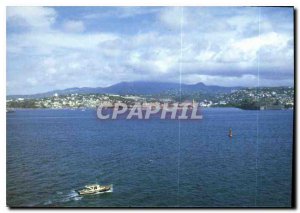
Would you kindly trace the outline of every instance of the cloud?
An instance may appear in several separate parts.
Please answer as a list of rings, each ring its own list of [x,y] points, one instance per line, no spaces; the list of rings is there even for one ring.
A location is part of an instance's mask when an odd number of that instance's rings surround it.
[[[63,25],[63,29],[67,32],[73,32],[77,33],[79,32],[83,32],[85,29],[84,23],[82,21],[78,21],[68,20],[70,21],[66,21]]]
[[[207,84],[230,86],[256,86],[259,78],[261,84],[270,85],[293,85],[293,79],[293,11],[283,8],[227,7],[223,8],[213,7],[195,7],[175,8],[171,7],[131,8],[113,7],[105,8],[79,8],[78,14],[71,8],[63,9],[52,7],[9,7],[7,15],[8,32],[7,37],[7,71],[8,93],[12,94],[40,92],[71,87],[95,86],[106,86],[123,81],[147,80],[179,82],[180,74],[184,83],[192,83],[203,82]],[[182,20],[182,33],[179,29]],[[182,71],[178,70],[182,62]],[[90,14],[89,18],[85,17]]]
[[[108,18],[127,19],[133,17],[135,17],[150,14],[155,14],[160,12],[160,8],[158,7],[138,7],[134,6],[132,7],[99,7],[98,6],[97,11],[90,11],[82,15],[83,19],[97,19],[97,20],[101,19]]]
[[[7,7],[7,21],[12,25],[16,25],[19,27],[24,27],[29,28],[33,30],[48,30],[55,21],[56,17],[56,12],[53,8],[43,7]]]
[[[183,13],[182,8],[180,7],[171,7],[166,9],[165,9],[161,12],[159,16],[159,20],[167,27],[169,27],[172,29],[180,29],[181,25],[182,25],[186,26],[187,22],[186,13]]]

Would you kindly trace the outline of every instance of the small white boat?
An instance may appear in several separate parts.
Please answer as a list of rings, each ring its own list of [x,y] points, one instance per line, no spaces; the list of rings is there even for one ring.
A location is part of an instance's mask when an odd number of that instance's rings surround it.
[[[101,185],[103,186],[96,184],[92,184],[90,185],[86,185],[85,188],[78,190],[77,191],[78,194],[81,195],[89,195],[102,193],[107,192],[111,192],[112,190],[112,186],[114,185],[110,184],[112,185],[105,185],[107,186]]]

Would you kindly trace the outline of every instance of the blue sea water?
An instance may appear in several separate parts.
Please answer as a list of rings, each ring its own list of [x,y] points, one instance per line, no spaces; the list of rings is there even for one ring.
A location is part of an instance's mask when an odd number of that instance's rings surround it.
[[[203,120],[162,120],[158,119],[142,120],[98,120],[94,110],[19,110],[14,113],[7,113],[7,205],[13,207],[27,206],[40,207],[203,207],[291,207],[292,188],[293,110],[271,111],[250,111],[231,108],[211,108],[202,110]],[[75,190],[95,181],[101,184],[113,184],[113,192],[98,195],[79,197]],[[228,137],[229,128],[233,129],[233,139]]]

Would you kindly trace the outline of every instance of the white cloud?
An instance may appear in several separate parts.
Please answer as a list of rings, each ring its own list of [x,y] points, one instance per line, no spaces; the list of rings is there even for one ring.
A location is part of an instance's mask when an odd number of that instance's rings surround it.
[[[163,24],[164,24],[168,27],[174,28],[176,29],[180,29],[180,27],[183,17],[183,13],[182,15],[181,8],[179,7],[171,7],[173,8],[168,8],[162,11],[162,12],[159,17]]]
[[[57,15],[55,10],[53,8],[43,7],[7,7],[7,21],[9,21],[14,22],[20,26],[22,26],[32,28],[35,30],[45,30],[51,27],[51,26],[55,21]]]
[[[83,32],[85,29],[84,23],[82,21],[78,21],[68,20],[70,21],[66,21],[63,25],[64,30],[67,32],[73,32],[77,33],[79,32]]]
[[[98,12],[89,12],[83,15],[83,19],[93,19],[100,20],[104,18],[111,17],[117,18],[119,19],[123,19],[140,16],[140,15],[155,14],[160,12],[160,8],[156,7],[139,7],[133,6],[135,7],[117,7],[111,8],[107,10],[103,11],[103,8],[100,8]]]
[[[122,81],[147,80],[162,81],[179,81],[179,63],[182,62],[182,80],[186,83],[196,83],[201,81],[207,84],[227,85],[257,85],[257,63],[259,58],[261,73],[261,82],[272,86],[272,78],[275,84],[281,84],[278,79],[285,74],[289,76],[293,75],[293,32],[287,27],[282,31],[278,30],[273,22],[277,22],[278,26],[283,26],[282,21],[265,18],[268,14],[262,17],[261,36],[258,35],[257,8],[244,8],[242,13],[237,9],[222,10],[214,8],[183,8],[183,19],[181,18],[181,8],[152,8],[150,15],[157,14],[153,25],[143,28],[137,22],[131,23],[135,27],[139,26],[143,29],[127,33],[130,23],[128,22],[121,31],[91,31],[83,20],[64,19],[64,23],[56,23],[59,13],[52,8],[44,8],[36,7],[30,8],[16,7],[9,7],[7,17],[8,27],[20,26],[20,23],[16,23],[16,17],[31,30],[17,33],[9,33],[7,38],[8,72],[13,72],[8,75],[8,91],[15,93],[31,93],[78,86],[105,86]],[[123,11],[124,17],[133,17],[146,14],[145,9],[138,9]],[[183,60],[180,60],[180,20],[183,20],[182,47]],[[282,79],[282,83],[290,83],[293,79]],[[18,73],[23,73],[28,77],[25,81]],[[32,86],[25,90],[27,84]],[[94,26],[98,26],[98,22],[94,22]],[[293,23],[285,22],[287,26]],[[276,71],[279,75],[273,75]]]

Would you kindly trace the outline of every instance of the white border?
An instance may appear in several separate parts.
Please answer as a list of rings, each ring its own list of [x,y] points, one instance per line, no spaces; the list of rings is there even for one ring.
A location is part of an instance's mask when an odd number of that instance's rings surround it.
[[[0,183],[0,208],[6,212],[10,210],[6,206],[6,182],[5,184],[6,176],[6,114],[5,110],[6,104],[6,48],[6,6],[294,6],[299,9],[299,1],[293,0],[272,0],[274,1],[267,0],[263,1],[255,0],[246,0],[242,1],[236,0],[167,0],[108,0],[106,1],[86,0],[13,0],[2,0],[0,3],[0,27],[1,31],[0,40],[0,44],[1,48],[0,53],[0,65],[1,69],[0,84],[0,96],[1,100],[0,111],[2,116],[0,122],[1,132],[0,136],[2,145],[1,152],[1,165],[0,163],[2,185]],[[297,85],[298,96],[297,94],[297,100],[299,100],[299,88]],[[299,205],[299,194],[298,194],[296,203]],[[298,143],[297,150],[298,154],[300,145]],[[299,34],[297,34],[297,40],[299,44]],[[299,83],[299,73],[296,81]],[[299,185],[299,176],[297,171],[298,183]],[[213,212],[218,210],[204,210]],[[298,112],[297,120],[299,120],[299,114]],[[110,211],[108,210],[100,209],[102,211]],[[297,30],[299,25],[297,20]],[[296,106],[300,106],[298,101]],[[154,210],[157,211],[166,211],[164,210]],[[289,210],[281,210],[284,211],[291,211]],[[37,210],[38,212],[43,210]],[[83,209],[78,211],[84,211]],[[259,212],[264,210],[258,210]]]

